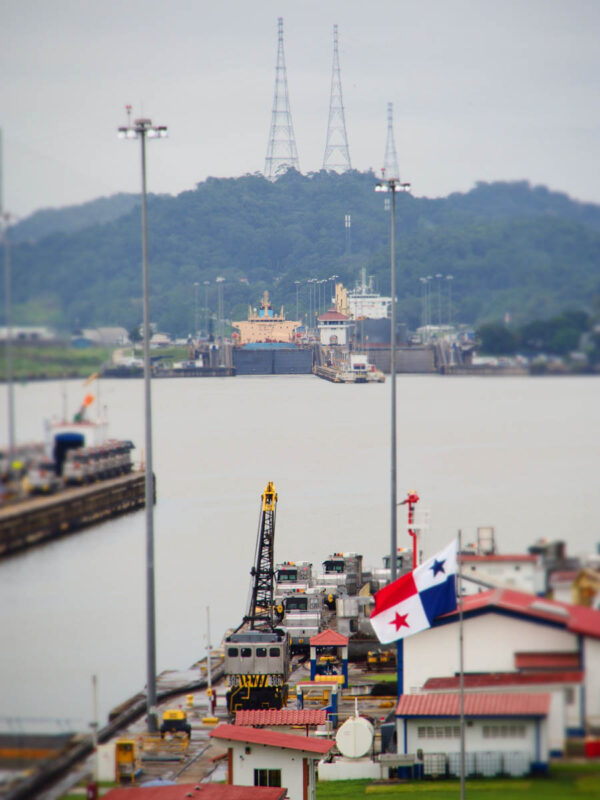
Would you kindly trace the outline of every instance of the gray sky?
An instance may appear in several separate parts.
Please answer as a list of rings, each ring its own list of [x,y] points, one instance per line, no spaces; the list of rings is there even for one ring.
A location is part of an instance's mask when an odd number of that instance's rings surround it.
[[[600,0],[197,0],[0,0],[0,126],[3,132],[4,209],[22,217],[39,208],[63,206],[122,191],[137,192],[140,186],[139,144],[116,139],[116,126],[126,123],[125,105],[169,128],[168,140],[148,143],[148,190],[178,194],[210,176],[235,176],[264,170],[274,89],[278,15],[283,17],[290,104],[302,172],[317,171],[322,165],[327,127],[332,57],[332,25],[339,25],[341,76],[352,167],[379,170],[383,164],[387,127],[387,102],[394,102],[396,144],[402,180],[411,181],[414,195],[433,197],[470,189],[476,181],[527,179],[583,200],[600,201]]]

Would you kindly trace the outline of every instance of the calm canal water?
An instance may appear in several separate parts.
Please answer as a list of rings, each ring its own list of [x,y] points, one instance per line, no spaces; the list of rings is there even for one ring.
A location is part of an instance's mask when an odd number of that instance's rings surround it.
[[[155,513],[157,669],[186,668],[205,653],[206,605],[211,607],[212,642],[217,645],[225,629],[238,623],[247,605],[261,491],[272,479],[279,494],[275,549],[276,559],[309,559],[317,566],[333,550],[359,551],[367,566],[378,566],[389,545],[389,385],[339,386],[309,376],[245,377],[228,379],[166,379],[153,382],[154,455],[158,497]],[[566,539],[570,553],[594,552],[600,537],[597,494],[600,459],[600,381],[593,378],[485,378],[398,376],[398,496],[414,487],[431,517],[422,548],[428,556],[462,530],[466,540],[474,539],[477,526],[494,525],[500,552],[521,552],[539,537]],[[32,728],[31,719],[71,719],[70,728],[86,729],[92,714],[91,675],[98,674],[100,717],[145,685],[145,515],[139,512],[0,562],[0,730],[9,727],[8,717],[25,718],[23,729]],[[87,391],[79,381],[28,384],[16,387],[17,440],[41,440],[44,419],[62,413],[64,399],[72,415]],[[143,447],[143,381],[112,381],[100,384],[100,405],[107,408],[110,436],[129,439]],[[6,419],[6,391],[0,395],[0,419]],[[400,511],[399,538],[401,544],[406,519]]]

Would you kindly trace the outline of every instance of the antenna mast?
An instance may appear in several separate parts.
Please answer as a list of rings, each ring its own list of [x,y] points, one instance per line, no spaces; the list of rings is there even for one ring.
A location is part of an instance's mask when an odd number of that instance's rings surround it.
[[[333,31],[334,44],[331,89],[327,136],[323,164],[323,170],[332,170],[340,173],[351,169],[351,165],[348,144],[345,121],[341,83],[341,76],[339,62],[338,37],[338,26],[334,24]]]
[[[288,90],[283,41],[283,18],[279,17],[278,22],[278,49],[276,71],[275,91],[268,147],[265,165],[265,177],[271,181],[291,168],[299,170],[299,164],[289,104]]]
[[[400,179],[396,150],[394,141],[393,124],[393,104],[388,102],[388,122],[387,137],[384,164],[386,180],[393,179]]]

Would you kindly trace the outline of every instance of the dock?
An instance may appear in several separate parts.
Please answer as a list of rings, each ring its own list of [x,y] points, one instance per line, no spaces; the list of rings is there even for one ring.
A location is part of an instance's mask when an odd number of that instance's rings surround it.
[[[67,488],[48,496],[33,496],[0,509],[0,558],[4,557],[46,541],[66,535],[104,520],[140,509],[145,506],[145,472],[137,472],[81,487]]]

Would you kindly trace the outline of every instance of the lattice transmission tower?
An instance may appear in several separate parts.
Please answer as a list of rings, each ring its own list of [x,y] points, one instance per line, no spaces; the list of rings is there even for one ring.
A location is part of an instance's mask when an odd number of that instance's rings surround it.
[[[388,122],[387,137],[384,162],[385,176],[386,179],[394,178],[399,179],[400,176],[394,139],[393,124],[393,104],[388,102]]]
[[[265,178],[272,180],[291,168],[299,170],[299,164],[289,104],[288,90],[283,41],[283,18],[279,17],[278,22],[278,46],[274,100],[267,154],[265,164]]]
[[[329,114],[327,134],[323,163],[323,169],[343,172],[351,169],[351,164],[348,145],[342,93],[338,43],[338,25],[333,26],[333,42],[334,46]]]

